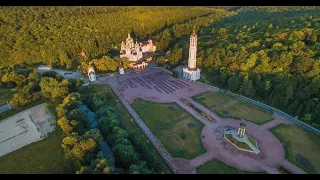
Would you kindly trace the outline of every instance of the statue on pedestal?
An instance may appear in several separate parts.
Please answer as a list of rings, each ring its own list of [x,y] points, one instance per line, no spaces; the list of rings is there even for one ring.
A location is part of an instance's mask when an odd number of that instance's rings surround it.
[[[240,138],[244,137],[245,133],[245,129],[246,125],[244,122],[244,119],[240,120],[242,121],[240,124],[240,126],[238,130],[238,135]]]

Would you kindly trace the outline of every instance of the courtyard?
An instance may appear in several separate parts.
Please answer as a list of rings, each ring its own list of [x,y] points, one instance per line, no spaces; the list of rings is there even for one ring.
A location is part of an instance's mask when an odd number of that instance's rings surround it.
[[[193,174],[197,173],[197,167],[201,167],[210,160],[215,159],[229,167],[248,173],[262,173],[277,174],[281,173],[276,167],[283,166],[294,174],[303,174],[307,172],[293,163],[287,158],[286,149],[276,135],[273,134],[269,129],[282,125],[292,124],[291,122],[278,115],[249,103],[244,102],[224,94],[222,95],[214,89],[204,85],[178,78],[174,78],[164,70],[155,68],[149,71],[128,74],[124,76],[100,79],[99,82],[109,84],[114,90],[118,97],[125,100],[134,109],[128,110],[136,112],[150,130],[161,143],[172,157],[167,159],[167,163],[173,163],[184,173]],[[240,151],[223,138],[223,131],[226,127],[235,129],[239,127],[240,118],[244,118],[247,124],[246,131],[248,135],[256,140],[259,146],[260,153],[256,154],[248,152]],[[186,99],[202,112],[213,118],[215,121],[210,121],[202,116],[181,100]],[[194,123],[197,127],[193,129],[187,126]],[[218,170],[211,169],[211,173],[220,172]],[[189,150],[188,146],[193,146]]]

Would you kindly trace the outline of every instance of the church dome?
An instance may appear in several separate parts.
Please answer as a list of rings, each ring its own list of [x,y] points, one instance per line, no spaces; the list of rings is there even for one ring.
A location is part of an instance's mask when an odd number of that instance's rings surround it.
[[[126,42],[133,42],[133,40],[130,36],[130,34],[128,34],[128,36],[126,40]]]

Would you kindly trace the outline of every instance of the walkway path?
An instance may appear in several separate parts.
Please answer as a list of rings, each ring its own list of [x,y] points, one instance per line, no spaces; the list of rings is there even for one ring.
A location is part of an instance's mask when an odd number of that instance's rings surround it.
[[[114,89],[114,87],[111,87],[113,90],[117,95],[119,99],[123,104],[140,127],[148,138],[152,143],[158,151],[163,158],[168,164],[169,166],[175,174],[182,174],[184,173],[180,171],[173,162],[172,156],[170,155],[162,145],[161,143],[150,130],[147,126],[141,119],[138,115],[133,109],[127,101],[118,93],[117,89]]]
[[[247,133],[257,141],[259,147],[260,153],[256,154],[248,152],[240,151],[223,138],[223,131],[226,127],[235,128],[239,127],[239,120],[231,118],[222,118],[190,98],[192,96],[208,91],[216,91],[215,89],[192,82],[186,81],[182,79],[175,79],[169,76],[163,78],[164,74],[159,73],[162,69],[154,69],[142,74],[145,75],[156,73],[164,79],[163,83],[167,84],[172,82],[188,84],[183,88],[179,88],[169,93],[161,93],[155,90],[140,86],[139,83],[134,82],[135,88],[122,89],[119,82],[131,78],[140,77],[141,74],[128,74],[119,78],[109,78],[101,79],[100,82],[109,84],[113,90],[149,139],[153,144],[175,173],[196,173],[196,167],[214,158],[232,167],[253,172],[264,171],[271,174],[281,173],[274,168],[281,164],[295,174],[304,174],[305,172],[285,159],[285,150],[283,146],[276,136],[271,133],[268,129],[283,123],[291,123],[278,115],[274,113],[275,120],[269,122],[260,126],[251,122],[247,122]],[[136,97],[157,102],[175,102],[204,124],[201,134],[201,140],[207,152],[193,159],[189,160],[181,158],[172,158],[160,142],[135,112],[130,105]],[[215,119],[215,121],[210,121],[206,119],[193,109],[181,101],[181,98],[185,98],[202,111]],[[156,77],[160,79],[161,77]]]

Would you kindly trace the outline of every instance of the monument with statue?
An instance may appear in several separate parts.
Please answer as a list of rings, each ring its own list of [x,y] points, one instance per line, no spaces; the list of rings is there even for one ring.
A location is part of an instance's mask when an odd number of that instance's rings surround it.
[[[224,138],[228,141],[239,150],[244,151],[251,152],[257,154],[259,154],[260,153],[257,142],[251,137],[245,133],[246,131],[246,124],[244,121],[244,119],[242,119],[240,123],[240,125],[238,129],[234,129],[228,128],[224,130]]]

